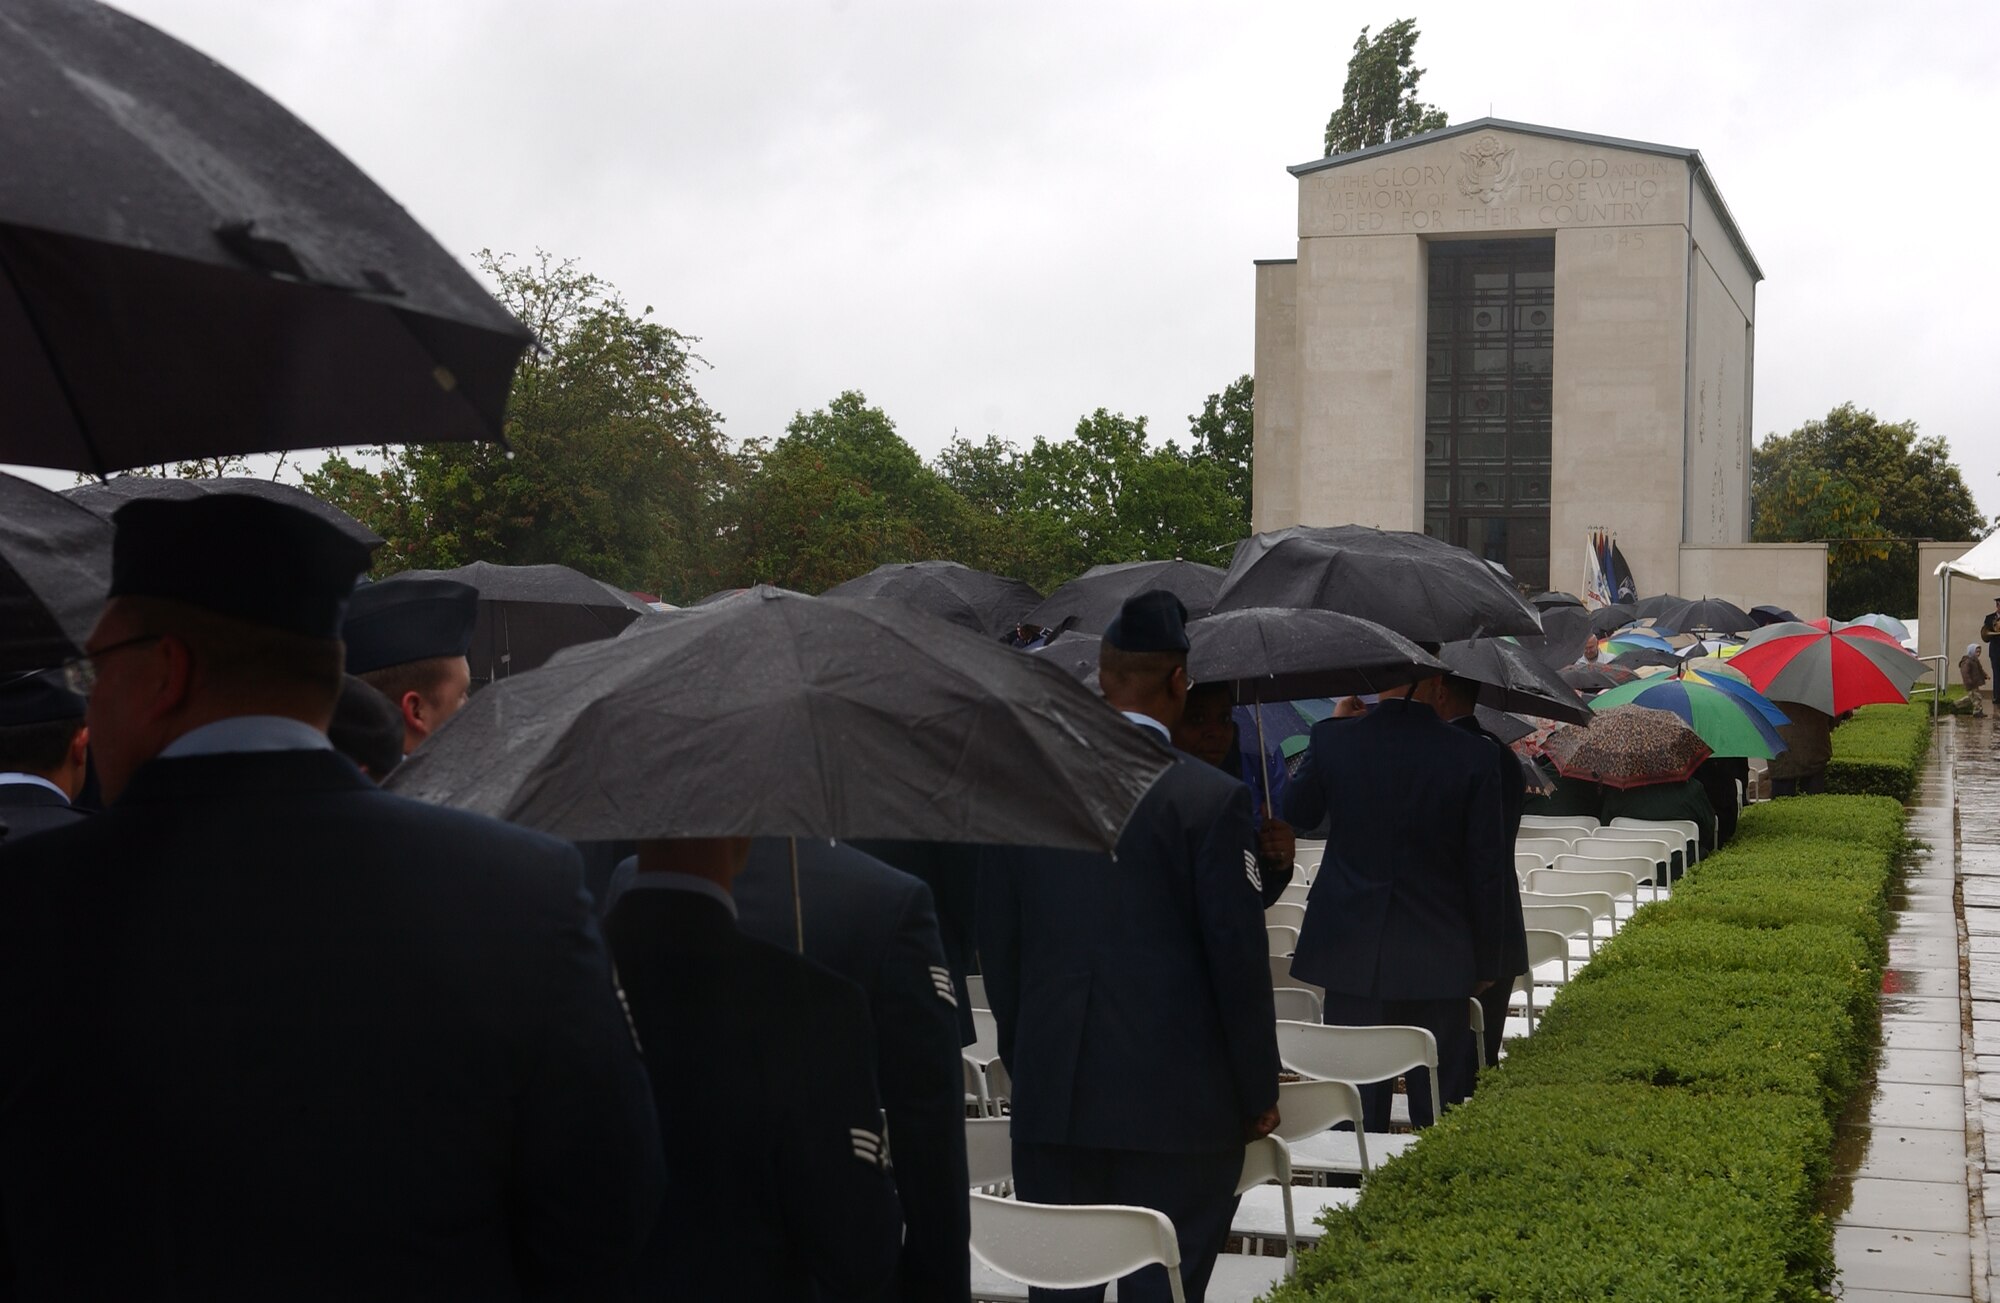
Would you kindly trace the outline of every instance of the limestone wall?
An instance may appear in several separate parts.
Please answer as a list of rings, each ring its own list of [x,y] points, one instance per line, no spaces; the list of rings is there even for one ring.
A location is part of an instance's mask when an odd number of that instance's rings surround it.
[[[1678,586],[1670,590],[1689,598],[1714,597],[1729,600],[1746,610],[1757,604],[1774,604],[1788,609],[1807,621],[1825,616],[1828,545],[1821,543],[1746,543],[1710,546],[1691,545],[1680,548]]]
[[[1257,263],[1254,350],[1252,529],[1261,532],[1299,523],[1298,479],[1300,452],[1298,414],[1297,261],[1289,260]]]

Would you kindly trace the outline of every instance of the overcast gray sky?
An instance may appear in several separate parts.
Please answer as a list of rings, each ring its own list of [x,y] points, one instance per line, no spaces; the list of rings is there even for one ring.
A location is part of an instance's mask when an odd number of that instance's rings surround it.
[[[1988,515],[2000,510],[2000,440],[1993,427],[1994,328],[1972,292],[2000,178],[1983,131],[2000,119],[2000,7],[1987,3],[1556,4],[942,3],[567,0],[123,0],[124,7],[232,66],[342,147],[454,251],[543,249],[574,258],[703,343],[705,393],[736,438],[777,434],[792,414],[859,387],[928,455],[952,435],[1060,436],[1098,405],[1148,417],[1156,434],[1185,435],[1187,414],[1252,363],[1252,259],[1295,253],[1295,185],[1284,166],[1316,157],[1358,27],[1416,16],[1424,94],[1457,121],[1487,115],[1700,149],[1769,279],[1759,288],[1755,430],[1783,432],[1847,399],[1946,437]]]

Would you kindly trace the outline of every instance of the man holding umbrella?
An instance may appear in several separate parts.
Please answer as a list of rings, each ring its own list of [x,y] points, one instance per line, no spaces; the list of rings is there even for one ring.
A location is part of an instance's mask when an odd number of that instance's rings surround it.
[[[86,699],[70,689],[61,670],[44,670],[0,676],[0,830],[0,839],[17,840],[34,833],[69,825],[88,817],[72,804],[84,788],[88,762],[88,731],[85,726]]]
[[[1016,1188],[1023,1200],[1053,1203],[1124,1203],[1156,1208],[1174,1222],[1188,1300],[1200,1300],[1228,1232],[1245,1143],[1276,1127],[1278,1062],[1274,1009],[1247,787],[1183,753],[1138,804],[1111,857],[1080,852],[998,851],[982,866],[978,918],[985,983],[998,1025],[999,1047],[1014,1084],[1012,1127]],[[1103,634],[1099,670],[1105,700],[1165,744],[1186,702],[1188,640],[1180,600],[1158,589],[1130,598]],[[1155,1266],[1120,1282],[1121,1300],[1166,1300],[1166,1273]]]
[[[1325,988],[1324,1021],[1333,1025],[1415,1024],[1431,1031],[1438,1048],[1440,1100],[1449,1105],[1469,1096],[1475,1076],[1466,1002],[1501,980],[1512,874],[1511,847],[1502,841],[1503,802],[1499,766],[1491,742],[1443,722],[1434,706],[1442,694],[1442,678],[1436,676],[1383,692],[1379,706],[1360,718],[1323,721],[1313,728],[1306,760],[1287,790],[1285,817],[1297,826],[1313,827],[1330,818],[1325,854],[1292,965],[1293,975]],[[1367,1129],[1388,1130],[1392,1081],[1362,1088]],[[1411,1081],[1410,1104],[1413,1124],[1423,1128],[1435,1121],[1419,1069]]]
[[[72,670],[89,692],[90,739],[109,810],[0,850],[0,1136],[5,1278],[25,1296],[56,1298],[476,1298],[620,1297],[662,1189],[659,1137],[647,1080],[583,894],[575,850],[547,836],[383,793],[331,748],[324,732],[341,686],[340,618],[367,549],[309,514],[253,497],[132,502],[117,514],[109,601]]]

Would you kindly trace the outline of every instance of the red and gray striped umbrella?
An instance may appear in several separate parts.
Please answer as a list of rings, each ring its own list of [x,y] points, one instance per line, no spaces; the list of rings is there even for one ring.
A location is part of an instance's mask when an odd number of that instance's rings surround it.
[[[1748,677],[1752,685],[1773,701],[1794,701],[1836,716],[1864,704],[1907,702],[1910,688],[1926,671],[1925,664],[1870,628],[1821,629],[1805,623],[1785,622],[1760,628],[1728,662]]]

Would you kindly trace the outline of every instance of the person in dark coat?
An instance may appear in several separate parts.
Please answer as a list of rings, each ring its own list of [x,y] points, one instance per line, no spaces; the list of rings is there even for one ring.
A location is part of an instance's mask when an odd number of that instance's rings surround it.
[[[104,814],[0,848],[0,1255],[0,1296],[81,1299],[558,1299],[622,1296],[663,1187],[658,1131],[646,1077],[567,844],[492,820],[384,794],[332,749],[323,733],[341,684],[340,611],[367,552],[316,516],[258,498],[227,496],[130,502],[117,513],[110,600],[85,646],[91,742],[109,806]]]
[[[1741,794],[1748,789],[1748,760],[1744,757],[1711,757],[1697,768],[1693,777],[1703,787],[1715,818],[1714,849],[1722,849],[1734,835],[1741,809]]]
[[[357,676],[347,674],[327,732],[335,748],[379,786],[401,763],[406,736],[404,716],[385,695]]]
[[[342,631],[349,671],[383,694],[400,713],[404,723],[403,755],[411,753],[469,700],[471,677],[467,656],[477,619],[478,590],[454,580],[432,578],[361,584],[354,592]]]
[[[667,1193],[641,1267],[638,1298],[686,1303],[812,1303],[819,1298],[876,1299],[894,1287],[902,1225],[874,1072],[877,1055],[865,996],[858,986],[804,957],[741,932],[729,887],[750,852],[747,838],[641,842],[631,883],[614,899],[606,927],[640,1040],[645,1047],[665,1142]]]
[[[867,998],[877,1048],[876,1075],[888,1126],[905,1229],[895,1287],[874,1297],[940,1303],[968,1299],[970,1269],[964,1098],[958,997],[943,950],[931,891],[923,882],[849,846],[800,840],[797,913],[795,909],[790,841],[761,838],[732,886],[742,932],[784,949],[796,949],[803,923],[804,955],[858,985]]]
[[[976,908],[980,848],[972,845],[925,841],[865,839],[850,843],[859,851],[916,878],[930,889],[947,966],[950,972],[957,1006],[961,1047],[973,1045],[977,1038],[967,977],[977,971]]]
[[[16,841],[36,833],[71,825],[88,817],[74,803],[85,787],[89,758],[84,697],[70,689],[62,670],[44,670],[0,676],[0,829],[0,838]]]
[[[1703,784],[1693,777],[1686,780],[1651,783],[1620,789],[1606,789],[1602,815],[1607,823],[1619,817],[1656,821],[1692,821],[1698,825],[1698,849],[1704,856],[1716,849],[1716,816]]]
[[[1524,802],[1524,814],[1540,816],[1586,816],[1597,818],[1601,816],[1604,788],[1594,781],[1562,775],[1544,758],[1537,763],[1554,787],[1554,791],[1546,795],[1529,795]]]
[[[1504,810],[1499,766],[1488,741],[1442,722],[1434,708],[1442,678],[1383,693],[1379,705],[1361,718],[1322,721],[1312,729],[1306,759],[1287,790],[1286,816],[1299,827],[1330,820],[1326,847],[1290,971],[1294,976],[1325,988],[1324,1021],[1333,1025],[1416,1025],[1430,1030],[1438,1043],[1440,1100],[1448,1105],[1468,1097],[1475,1077],[1467,1001],[1503,979],[1513,873],[1511,847],[1500,841]],[[1362,1089],[1367,1129],[1387,1130],[1394,1082],[1381,1082]],[[1421,1128],[1434,1121],[1426,1070],[1407,1074],[1412,1124]]]
[[[1240,746],[1232,695],[1226,683],[1192,685],[1181,720],[1173,727],[1173,745],[1244,782],[1251,791],[1262,901],[1267,909],[1279,900],[1295,873],[1296,837],[1292,827],[1276,816],[1277,801],[1282,801],[1283,785],[1253,771],[1256,767]],[[1275,801],[1268,813],[1262,805],[1268,794]]]
[[[1448,675],[1439,691],[1437,709],[1440,717],[1452,725],[1489,741],[1494,748],[1500,786],[1502,818],[1497,836],[1510,858],[1519,832],[1526,796],[1526,780],[1516,756],[1500,738],[1482,725],[1475,712],[1479,687],[1474,681]],[[1484,1060],[1487,1067],[1497,1067],[1504,1037],[1505,1019],[1516,979],[1530,971],[1518,877],[1510,874],[1504,889],[1508,912],[1502,924],[1503,952],[1500,978],[1477,997],[1481,1003],[1485,1029]]]
[[[1278,1123],[1275,1017],[1247,788],[1200,760],[1175,752],[1175,761],[1139,803],[1111,856],[1078,852],[993,850],[981,868],[979,913],[981,957],[1003,1060],[1013,1082],[1011,1128],[1016,1192],[1034,1202],[1135,1204],[1160,1210],[1176,1227],[1188,1300],[1200,1300],[1228,1232],[1246,1141],[1269,1133]],[[1131,598],[1103,635],[1099,672],[1106,700],[1165,744],[1187,694],[1185,612],[1173,595],[1158,590]],[[1118,1296],[1129,1303],[1168,1299],[1167,1274],[1155,1266],[1122,1279]]]

